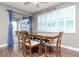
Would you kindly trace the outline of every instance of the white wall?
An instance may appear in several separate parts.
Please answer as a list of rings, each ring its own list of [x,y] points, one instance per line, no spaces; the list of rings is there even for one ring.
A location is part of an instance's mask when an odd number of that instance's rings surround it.
[[[79,3],[73,3],[75,2],[71,3],[72,2],[68,3],[70,2],[66,3],[63,3],[59,5],[55,6],[56,8],[57,9],[58,9],[69,6],[74,5],[76,5],[76,20],[75,18],[76,24],[76,33],[70,34],[72,33],[64,33],[62,40],[62,45],[69,46],[74,48],[78,48],[79,50]],[[48,12],[49,9],[50,11],[53,10],[54,7],[51,7],[52,8],[50,8],[46,10],[44,10],[34,15],[34,17],[33,24],[36,25],[32,28],[34,28],[33,31],[36,32],[37,32],[37,20],[35,16],[39,15],[40,14]]]
[[[8,33],[8,23],[9,25],[8,12],[5,10],[10,9],[14,11],[22,13],[26,15],[31,15],[21,10],[14,8],[11,7],[0,3],[0,45],[7,44],[7,41],[8,37],[7,39]]]

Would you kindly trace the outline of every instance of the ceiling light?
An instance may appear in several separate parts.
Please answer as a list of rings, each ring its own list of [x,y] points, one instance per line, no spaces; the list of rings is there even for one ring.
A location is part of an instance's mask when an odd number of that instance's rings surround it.
[[[39,4],[39,2],[31,2],[31,4],[35,5]]]

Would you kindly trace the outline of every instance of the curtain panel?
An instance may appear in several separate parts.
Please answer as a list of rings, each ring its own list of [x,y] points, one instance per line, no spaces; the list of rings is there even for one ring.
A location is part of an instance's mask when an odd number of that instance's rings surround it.
[[[30,16],[29,17],[30,25],[29,32],[32,33],[32,18],[34,17]]]
[[[12,10],[8,10],[9,21],[8,32],[8,46],[13,46],[14,42],[13,37],[13,30],[12,23],[13,15],[13,11]]]

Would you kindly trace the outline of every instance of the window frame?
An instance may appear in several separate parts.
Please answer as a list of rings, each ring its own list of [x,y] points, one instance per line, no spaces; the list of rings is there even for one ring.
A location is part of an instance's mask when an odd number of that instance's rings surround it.
[[[50,19],[52,16],[51,15],[52,13],[55,13],[55,14],[52,15],[55,15],[55,17],[56,17],[56,15],[58,15],[58,14],[56,14],[58,12],[62,10],[63,10],[68,8],[73,8],[74,10],[73,11],[74,14],[73,14],[74,15],[73,17],[68,17],[68,18],[62,18],[61,17],[59,18],[57,17],[57,18],[53,18],[53,20],[56,20],[52,22],[56,22],[57,23],[57,22],[64,21],[64,28],[63,31],[64,33],[76,33],[76,12],[75,9],[76,9],[75,5],[70,6],[61,9],[63,9],[55,10],[55,11],[53,11],[43,14],[37,16],[37,22],[38,24],[37,24],[37,30],[38,32],[59,32],[60,30],[58,30],[58,28],[55,29],[56,29],[51,31],[51,29],[49,29],[49,31],[46,31],[44,30],[42,31],[42,28],[43,26],[41,25],[41,29],[40,30],[38,25],[40,25],[38,21],[38,17],[40,17],[40,16],[45,16],[45,23],[46,23],[46,21],[48,21],[48,20],[46,20],[47,19],[47,14],[49,16],[50,15],[51,17],[48,18],[49,20],[52,20]],[[70,32],[70,31],[67,31],[66,23],[68,21],[71,21],[67,19],[70,18],[73,21],[73,30]],[[57,19],[62,19],[62,20],[57,20]],[[49,27],[48,28],[45,28],[47,30]],[[58,25],[55,25],[58,26]],[[66,13],[65,11],[64,11]],[[68,12],[70,12],[68,11]],[[63,19],[65,19],[63,20]],[[55,13],[56,12],[56,13]],[[63,13],[62,13],[63,14]],[[51,22],[51,21],[50,21]],[[48,23],[48,22],[47,22]],[[45,25],[46,26],[46,25]],[[38,29],[39,29],[39,30]],[[40,31],[41,30],[41,31]]]

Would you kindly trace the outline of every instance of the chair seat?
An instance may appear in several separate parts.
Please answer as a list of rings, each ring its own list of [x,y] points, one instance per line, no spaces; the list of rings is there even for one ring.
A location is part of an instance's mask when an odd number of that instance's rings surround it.
[[[52,42],[47,42],[49,43],[45,43],[46,45],[51,46],[56,46],[56,43],[54,42],[50,43]]]
[[[21,40],[19,40],[19,42],[24,42]]]
[[[40,44],[40,42],[35,41],[31,40],[31,46],[34,46]],[[25,44],[29,46],[29,43],[25,43]]]

